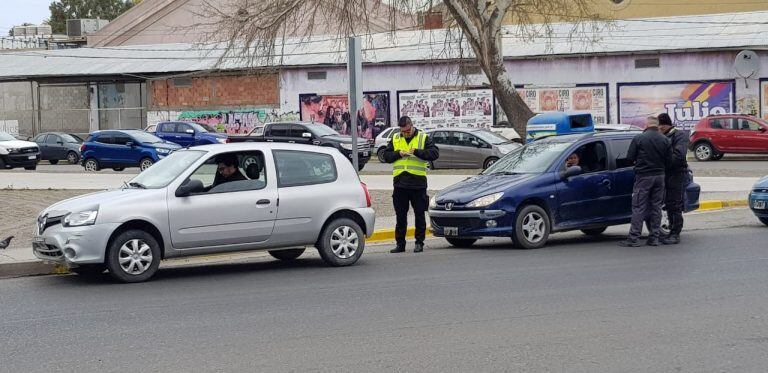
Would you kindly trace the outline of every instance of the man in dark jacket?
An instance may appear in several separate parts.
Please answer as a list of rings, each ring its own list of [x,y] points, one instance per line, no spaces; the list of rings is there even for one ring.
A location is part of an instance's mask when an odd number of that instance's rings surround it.
[[[415,235],[416,243],[414,252],[422,252],[426,233],[426,222],[425,215],[429,202],[429,198],[427,194],[427,171],[429,163],[439,158],[439,151],[432,139],[422,132],[414,128],[410,118],[405,116],[400,118],[398,125],[401,131],[393,136],[383,154],[385,162],[393,164],[394,189],[393,194],[393,203],[396,214],[396,226],[395,233],[397,246],[390,252],[394,253],[405,252],[407,225],[407,216],[409,205],[413,207],[415,216]]]
[[[651,246],[658,246],[661,220],[661,210],[664,194],[665,169],[670,155],[670,142],[660,131],[658,127],[658,119],[650,116],[647,120],[647,126],[645,131],[633,139],[628,150],[627,159],[635,163],[635,182],[633,187],[631,228],[627,240],[621,242],[620,246],[633,247],[641,246],[639,239],[642,232],[643,223],[648,219],[649,236],[647,244]]]
[[[658,116],[660,129],[667,137],[671,143],[671,153],[665,173],[665,205],[670,227],[670,235],[661,239],[663,244],[680,244],[680,236],[683,226],[684,196],[685,190],[688,180],[688,173],[687,154],[689,142],[688,135],[676,129],[668,114],[663,113]]]

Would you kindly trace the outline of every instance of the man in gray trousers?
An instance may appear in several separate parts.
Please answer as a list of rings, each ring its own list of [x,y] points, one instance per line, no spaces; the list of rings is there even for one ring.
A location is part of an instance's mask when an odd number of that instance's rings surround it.
[[[669,139],[660,132],[658,118],[652,116],[647,118],[647,126],[644,132],[633,139],[628,150],[627,159],[635,164],[635,179],[632,198],[632,213],[631,226],[628,238],[624,241],[620,242],[620,246],[631,247],[638,247],[643,245],[639,241],[642,231],[643,223],[647,220],[649,235],[647,246],[659,246],[661,218],[665,189],[665,169],[671,153],[671,147]]]

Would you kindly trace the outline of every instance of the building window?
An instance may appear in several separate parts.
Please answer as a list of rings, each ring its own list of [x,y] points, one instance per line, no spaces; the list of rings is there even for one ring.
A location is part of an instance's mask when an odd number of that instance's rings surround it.
[[[637,58],[639,59],[635,59],[635,69],[650,68],[659,68],[660,66],[660,59],[658,58]]]
[[[463,76],[474,75],[480,75],[482,72],[480,66],[476,65],[469,64],[467,65],[460,65],[458,71],[459,75]]]
[[[174,86],[177,87],[191,87],[192,85],[192,79],[190,78],[173,78],[172,81]]]
[[[307,79],[310,80],[325,80],[327,77],[327,72],[325,71],[309,71],[311,72],[307,72]]]

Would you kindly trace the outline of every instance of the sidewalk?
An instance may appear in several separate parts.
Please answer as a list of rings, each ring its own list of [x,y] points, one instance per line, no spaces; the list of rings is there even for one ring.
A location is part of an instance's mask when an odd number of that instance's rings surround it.
[[[121,186],[136,175],[126,174],[101,174],[97,173],[79,174],[53,174],[10,172],[2,172],[0,176],[0,188],[23,189],[94,189],[98,190],[122,187]],[[759,178],[755,177],[696,177],[695,181],[701,185],[702,191],[713,192],[747,192],[751,190],[753,185]],[[429,189],[440,190],[466,179],[475,175],[428,175]],[[360,177],[370,190],[392,190],[392,175],[361,175]]]

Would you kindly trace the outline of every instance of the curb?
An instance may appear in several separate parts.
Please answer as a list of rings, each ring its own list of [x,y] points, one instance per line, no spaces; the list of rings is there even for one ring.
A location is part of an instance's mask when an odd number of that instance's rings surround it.
[[[709,211],[718,210],[726,208],[739,207],[748,207],[748,200],[711,200],[709,201],[701,201],[699,208],[695,211]]]
[[[15,262],[0,264],[0,279],[7,278],[44,275],[59,274],[68,274],[69,272],[66,266],[59,264],[47,263],[39,261]],[[709,201],[700,201],[700,207],[695,211],[712,211],[735,207],[748,207],[748,200],[711,200]],[[370,244],[389,242],[393,241],[395,237],[395,229],[384,229],[375,231],[373,235],[365,241]],[[195,262],[200,263],[220,261],[229,257],[233,257],[231,253],[217,254],[195,257]],[[415,227],[408,227],[406,235],[407,238],[414,238]],[[432,237],[431,231],[427,228],[426,237]]]

